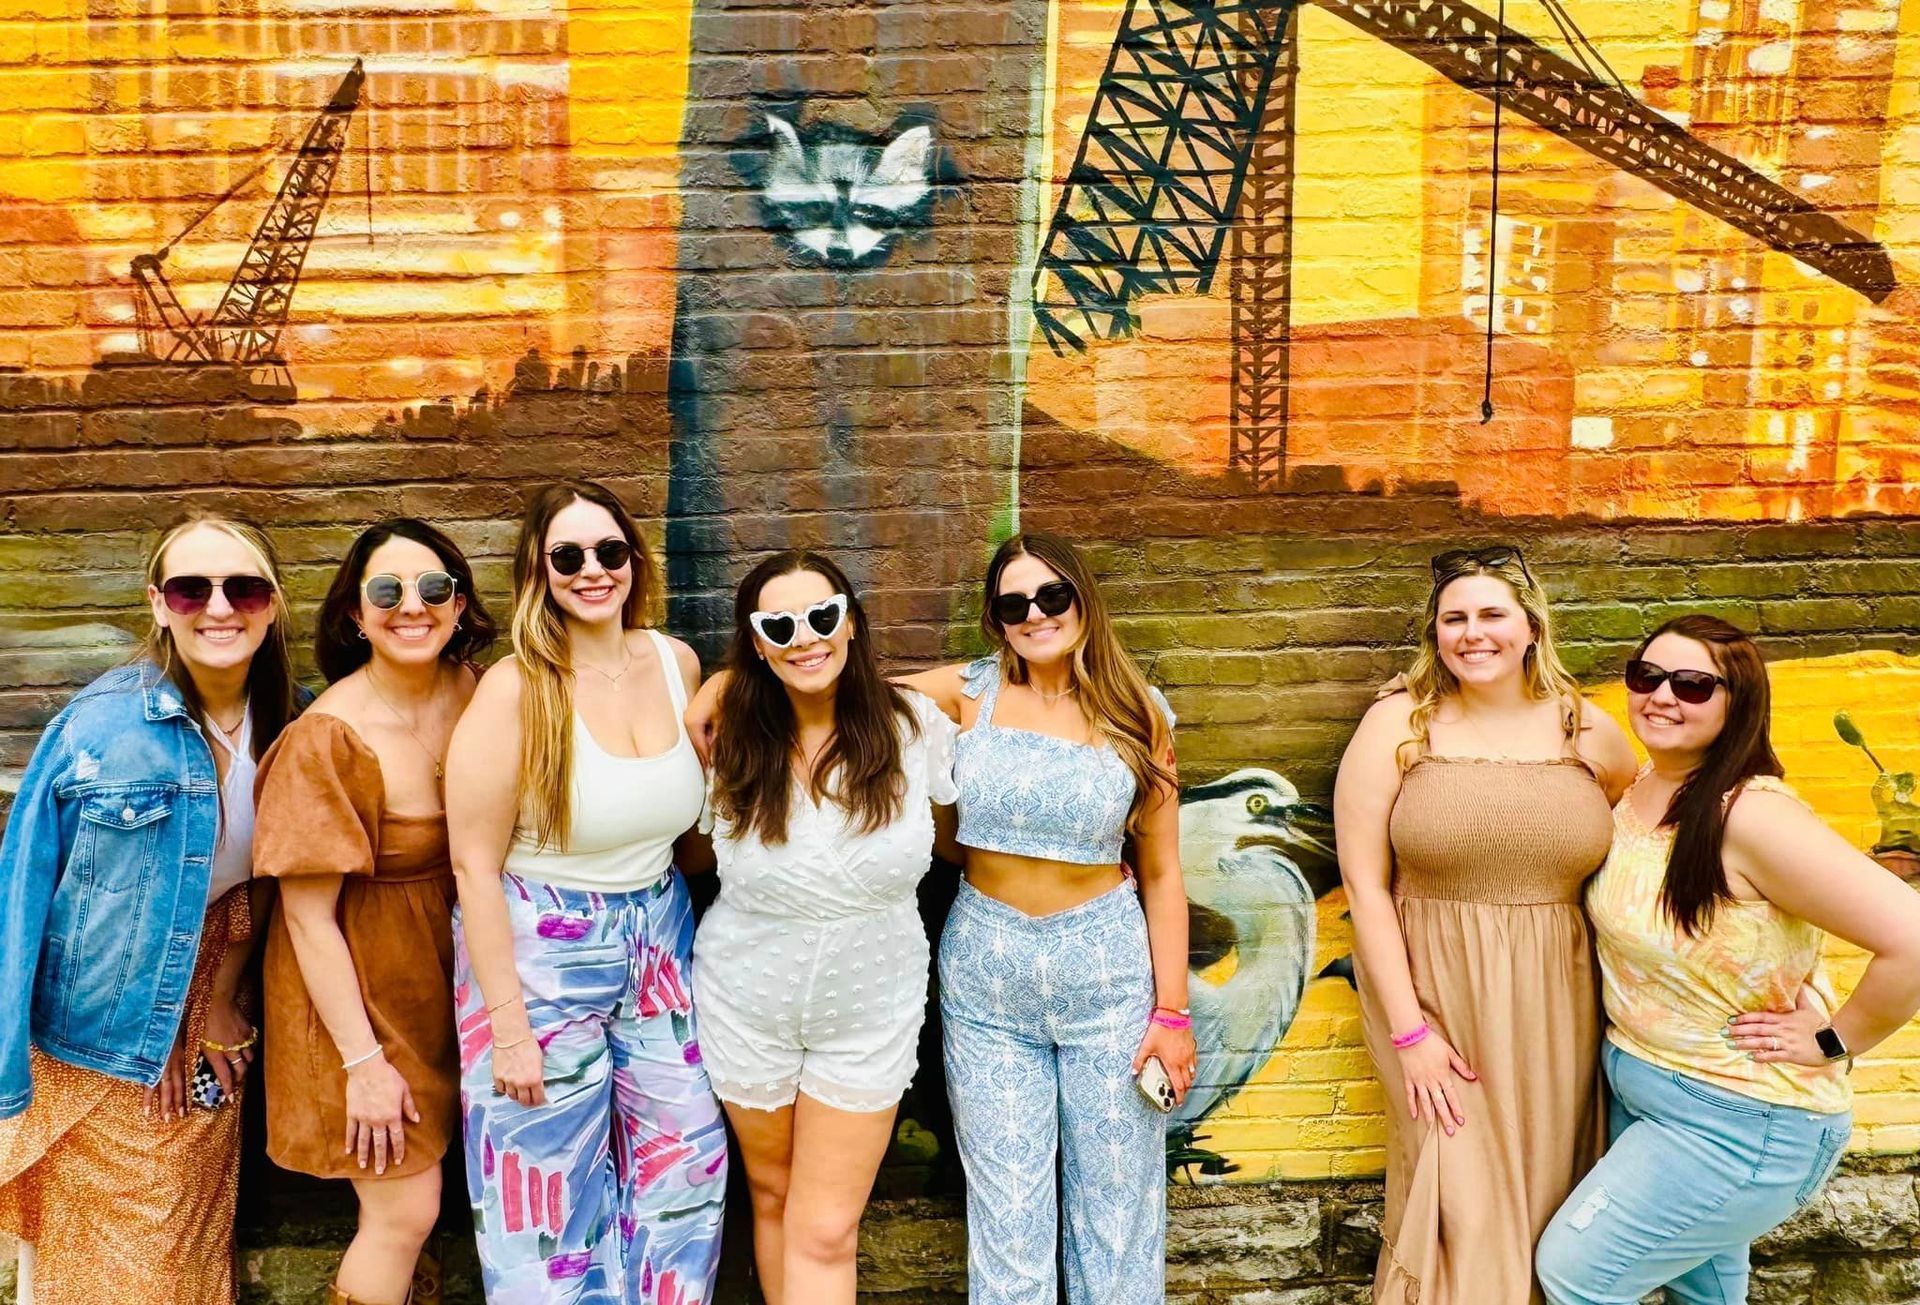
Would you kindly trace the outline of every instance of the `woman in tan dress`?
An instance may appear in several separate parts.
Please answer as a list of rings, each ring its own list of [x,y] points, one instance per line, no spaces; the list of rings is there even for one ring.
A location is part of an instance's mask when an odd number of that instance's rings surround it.
[[[0,951],[8,995],[0,1028],[0,1230],[21,1241],[22,1297],[46,1305],[230,1305],[234,1300],[233,1228],[241,1133],[239,1101],[254,1052],[246,971],[252,930],[248,901],[255,761],[293,714],[296,698],[285,640],[286,608],[271,547],[259,530],[231,519],[202,517],[169,531],[149,558],[146,593],[155,623],[139,656],[79,692],[47,727],[24,778],[0,844],[0,899],[8,904]]]
[[[1604,1116],[1598,1064],[1602,1024],[1593,946],[1580,901],[1585,881],[1604,863],[1611,836],[1611,803],[1632,779],[1635,758],[1617,723],[1585,702],[1553,651],[1545,596],[1514,546],[1440,553],[1415,664],[1368,712],[1344,756],[1334,791],[1339,855],[1355,931],[1363,1033],[1389,1101],[1387,1202],[1373,1299],[1387,1305],[1523,1305],[1541,1300],[1531,1267],[1534,1243],[1564,1198],[1604,1148]]]
[[[422,1253],[441,1210],[440,1163],[452,1138],[458,1137],[458,1050],[453,1011],[451,914],[454,895],[441,783],[447,740],[476,683],[470,662],[490,644],[494,629],[474,594],[471,570],[451,540],[424,522],[397,518],[367,529],[350,549],[321,608],[317,660],[331,684],[262,762],[255,872],[279,880],[280,902],[269,925],[264,965],[268,1150],[283,1168],[354,1182],[361,1218],[329,1296],[334,1305],[424,1305],[439,1298],[438,1256]]]

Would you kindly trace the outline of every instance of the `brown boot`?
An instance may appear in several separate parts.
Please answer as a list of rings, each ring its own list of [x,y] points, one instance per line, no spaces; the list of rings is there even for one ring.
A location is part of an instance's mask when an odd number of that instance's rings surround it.
[[[420,1253],[413,1275],[409,1305],[442,1305],[444,1280],[441,1236],[437,1231],[427,1240]]]

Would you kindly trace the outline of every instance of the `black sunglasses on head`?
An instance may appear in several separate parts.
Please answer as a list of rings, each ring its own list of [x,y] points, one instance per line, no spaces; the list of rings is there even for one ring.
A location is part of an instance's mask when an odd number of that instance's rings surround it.
[[[1652,694],[1663,681],[1669,684],[1676,699],[1694,705],[1704,704],[1712,697],[1716,687],[1728,684],[1724,678],[1711,672],[1692,669],[1669,671],[1647,660],[1633,659],[1626,664],[1624,679],[1629,690],[1637,694]]]
[[[991,605],[992,613],[1001,626],[1021,624],[1028,620],[1030,606],[1037,606],[1044,616],[1057,616],[1065,612],[1077,600],[1077,592],[1070,581],[1063,579],[1041,585],[1032,595],[1016,592],[1002,593],[995,596]]]
[[[622,538],[607,538],[593,545],[591,551],[601,567],[610,573],[627,565],[634,549]],[[563,543],[548,550],[547,557],[554,570],[563,577],[577,575],[584,567],[587,550],[574,543]]]
[[[1432,577],[1436,585],[1475,568],[1491,568],[1517,563],[1529,585],[1534,582],[1518,545],[1498,544],[1478,549],[1454,549],[1441,552],[1431,558]]]
[[[257,614],[267,608],[274,596],[273,583],[265,577],[249,575],[210,577],[195,575],[181,575],[167,578],[159,587],[169,610],[178,615],[193,615],[206,608],[216,587],[220,589],[230,607],[236,612],[247,615]]]

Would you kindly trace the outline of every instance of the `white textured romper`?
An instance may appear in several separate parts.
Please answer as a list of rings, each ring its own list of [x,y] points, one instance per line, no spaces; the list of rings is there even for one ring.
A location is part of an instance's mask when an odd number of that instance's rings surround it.
[[[913,1077],[928,985],[930,947],[918,911],[916,887],[929,868],[935,830],[929,803],[951,804],[956,797],[952,774],[955,725],[930,699],[903,690],[918,726],[918,738],[901,722],[906,793],[899,819],[869,834],[856,832],[836,805],[815,806],[797,783],[785,844],[771,847],[715,817],[709,818],[722,890],[699,926],[694,946],[693,972],[703,1056],[717,1096],[735,1105],[771,1111],[792,1103],[799,1091],[833,1108],[861,1112],[888,1109],[898,1102]]]

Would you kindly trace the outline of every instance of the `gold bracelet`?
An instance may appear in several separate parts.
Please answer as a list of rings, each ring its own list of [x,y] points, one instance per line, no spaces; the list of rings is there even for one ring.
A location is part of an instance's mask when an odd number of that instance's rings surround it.
[[[497,1052],[514,1048],[527,1042],[532,1038],[530,1033],[516,1040],[506,1043],[493,1043],[493,1050]]]
[[[496,1004],[488,1006],[485,1011],[489,1016],[520,999],[520,994],[517,993]]]
[[[201,1046],[205,1049],[215,1050],[225,1053],[235,1053],[250,1049],[258,1042],[258,1028],[249,1032],[245,1039],[235,1045],[229,1045],[208,1039],[203,1039]]]

